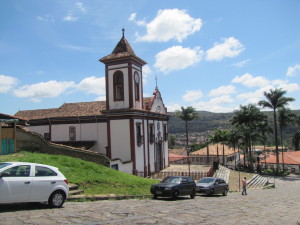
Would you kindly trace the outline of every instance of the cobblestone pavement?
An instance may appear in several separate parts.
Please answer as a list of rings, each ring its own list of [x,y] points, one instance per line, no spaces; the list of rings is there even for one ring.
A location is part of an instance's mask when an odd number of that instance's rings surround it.
[[[59,209],[48,209],[46,205],[36,204],[0,205],[0,225],[9,224],[15,225],[22,224],[47,224],[51,225],[60,224],[86,224],[90,225],[97,224],[207,224],[211,225],[220,224],[228,224],[232,225],[237,224],[257,224],[261,225],[268,224],[280,224],[297,225],[300,220],[299,210],[300,208],[300,176],[291,176],[287,178],[276,178],[276,189],[258,190],[250,190],[247,196],[242,196],[239,192],[229,193],[227,197],[219,196],[208,197],[204,196],[198,196],[194,199],[183,197],[175,201],[167,199],[139,199],[107,201],[83,202],[66,202],[63,208]]]

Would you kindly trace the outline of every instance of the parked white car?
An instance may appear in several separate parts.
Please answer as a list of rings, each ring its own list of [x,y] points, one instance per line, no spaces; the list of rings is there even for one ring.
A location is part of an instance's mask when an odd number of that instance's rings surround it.
[[[54,208],[58,208],[62,206],[65,200],[68,196],[69,189],[68,185],[68,181],[62,173],[56,167],[40,164],[21,162],[2,162],[0,165],[0,203],[10,203],[33,202],[48,202],[49,206]]]

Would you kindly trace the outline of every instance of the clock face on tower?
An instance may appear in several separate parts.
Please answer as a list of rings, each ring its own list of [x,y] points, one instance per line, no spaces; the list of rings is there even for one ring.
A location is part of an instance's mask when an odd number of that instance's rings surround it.
[[[134,77],[135,83],[137,83],[138,84],[140,80],[140,76],[139,76],[138,72],[136,72],[134,73]]]

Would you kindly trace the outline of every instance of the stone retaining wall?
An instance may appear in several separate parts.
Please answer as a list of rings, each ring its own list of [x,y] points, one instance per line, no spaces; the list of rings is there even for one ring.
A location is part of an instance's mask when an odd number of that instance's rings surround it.
[[[27,151],[44,153],[49,154],[53,154],[64,155],[79,158],[83,160],[97,163],[106,166],[110,167],[110,161],[108,157],[103,154],[87,150],[82,149],[59,144],[56,144],[49,142],[43,137],[39,134],[35,132],[28,131],[21,129],[17,129],[16,136],[16,151],[20,151],[23,150]]]

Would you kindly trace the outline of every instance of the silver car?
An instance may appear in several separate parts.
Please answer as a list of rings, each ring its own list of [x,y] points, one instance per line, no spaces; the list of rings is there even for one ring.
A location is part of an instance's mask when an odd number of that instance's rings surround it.
[[[60,171],[55,167],[42,164],[29,163],[23,162],[4,162],[0,164],[0,203],[10,203],[33,202],[48,202],[49,206],[54,208],[58,208],[62,206],[65,200],[68,196],[69,187],[68,186],[68,181]]]
[[[196,183],[196,191],[199,193],[203,193],[207,195],[222,194],[225,196],[226,196],[229,190],[229,186],[223,179],[219,178],[209,177],[205,177],[207,178],[203,178]]]

